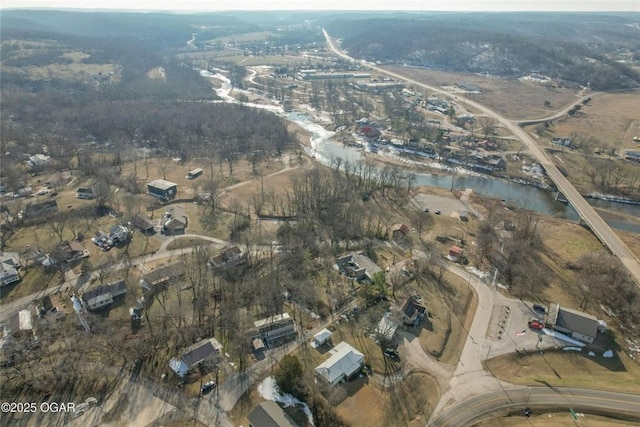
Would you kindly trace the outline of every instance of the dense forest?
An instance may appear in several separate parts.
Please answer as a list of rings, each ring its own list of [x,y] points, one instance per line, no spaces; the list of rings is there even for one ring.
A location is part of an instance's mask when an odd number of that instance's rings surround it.
[[[325,26],[332,36],[344,39],[342,46],[353,55],[374,61],[399,63],[445,70],[484,73],[508,77],[518,77],[531,72],[540,72],[554,78],[602,90],[629,88],[640,85],[640,74],[621,61],[622,56],[633,59],[640,57],[640,45],[636,28],[632,26],[634,16],[611,15],[565,14],[433,14],[409,16],[395,19],[369,18],[361,20],[339,19]]]

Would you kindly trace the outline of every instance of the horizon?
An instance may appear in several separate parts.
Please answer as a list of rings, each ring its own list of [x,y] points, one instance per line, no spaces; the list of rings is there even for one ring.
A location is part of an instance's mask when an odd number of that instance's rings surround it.
[[[485,12],[490,13],[513,12],[538,12],[555,13],[559,12],[578,13],[627,12],[640,13],[640,3],[636,0],[615,0],[608,2],[597,0],[541,0],[533,2],[529,0],[514,0],[506,4],[503,0],[452,0],[446,3],[432,0],[401,0],[391,3],[392,8],[379,2],[374,4],[366,0],[351,0],[346,4],[338,0],[312,1],[304,3],[304,8],[297,0],[273,0],[266,5],[261,2],[250,1],[245,3],[245,8],[234,3],[232,7],[217,6],[212,8],[210,2],[203,0],[196,0],[183,4],[167,1],[140,0],[133,2],[122,0],[105,1],[69,0],[4,0],[0,6],[0,10],[37,10],[83,12],[129,12],[144,13],[155,12],[178,13],[245,12],[259,11],[278,12],[411,12]]]

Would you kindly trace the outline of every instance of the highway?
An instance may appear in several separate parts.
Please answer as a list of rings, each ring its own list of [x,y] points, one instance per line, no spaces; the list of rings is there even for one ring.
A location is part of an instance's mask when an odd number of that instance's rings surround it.
[[[458,98],[457,102],[479,110],[501,124],[523,142],[531,154],[539,162],[556,186],[563,194],[595,235],[614,255],[618,257],[640,287],[640,262],[636,256],[564,176],[530,135],[515,122],[511,121],[483,105],[471,100],[462,100]],[[349,56],[336,47],[328,33],[323,29],[323,33],[330,49],[341,58],[366,66],[376,71],[425,89],[451,97],[450,93],[440,88],[430,86],[397,73],[386,70],[365,61],[359,61]]]
[[[456,427],[475,423],[511,412],[518,412],[529,406],[535,415],[536,407],[545,412],[551,410],[566,411],[569,418],[569,407],[576,412],[594,413],[631,419],[640,420],[640,396],[631,394],[574,388],[534,386],[515,389],[504,390],[483,394],[466,400],[446,410],[428,424],[431,427]]]

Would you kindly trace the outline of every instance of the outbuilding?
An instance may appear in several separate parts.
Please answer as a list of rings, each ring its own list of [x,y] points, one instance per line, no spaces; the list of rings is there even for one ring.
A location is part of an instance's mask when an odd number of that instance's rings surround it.
[[[148,183],[148,194],[166,200],[174,199],[177,194],[177,184],[163,179],[158,179]]]

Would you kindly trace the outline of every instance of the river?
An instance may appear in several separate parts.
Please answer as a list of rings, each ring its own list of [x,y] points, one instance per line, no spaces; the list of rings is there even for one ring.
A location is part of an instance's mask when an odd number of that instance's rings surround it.
[[[568,204],[556,201],[552,192],[527,185],[490,177],[461,169],[453,170],[447,169],[438,174],[416,173],[416,185],[460,189],[471,189],[479,194],[504,200],[507,204],[522,207],[546,215],[576,221],[580,220],[577,212]],[[271,111],[298,125],[310,133],[311,147],[305,147],[306,152],[316,160],[326,165],[330,164],[332,159],[339,157],[345,160],[354,161],[363,159],[362,148],[345,145],[333,139],[334,132],[328,131],[305,114],[297,112],[285,112],[281,106],[250,103],[243,103],[247,106]],[[612,228],[636,233],[640,233],[640,221],[625,219],[625,215],[640,218],[640,206],[595,199],[586,199]],[[201,75],[222,81],[222,86],[215,91],[222,100],[217,102],[240,103],[229,94],[231,87],[230,80],[217,69],[215,74],[201,69]]]

